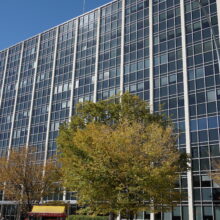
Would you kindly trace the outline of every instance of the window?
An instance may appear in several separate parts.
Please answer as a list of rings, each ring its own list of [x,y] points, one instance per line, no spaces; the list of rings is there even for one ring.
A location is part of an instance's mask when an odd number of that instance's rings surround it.
[[[202,119],[198,119],[198,129],[200,130],[207,129],[207,122],[206,118],[200,118]]]
[[[168,61],[168,55],[166,54],[162,54],[164,55],[161,55],[160,59],[160,63],[163,64],[167,63]]]
[[[76,80],[75,84],[75,88],[79,88],[79,80]]]
[[[197,130],[197,120],[191,120],[190,123],[190,130],[192,131]]]
[[[159,65],[160,63],[159,56],[155,56],[154,59],[154,65]]]
[[[220,156],[220,149],[219,145],[211,145],[210,148],[210,155],[213,156]]]
[[[199,22],[197,22],[193,24],[193,30],[195,31],[200,30],[201,26],[201,23]]]
[[[130,85],[130,92],[135,92],[136,90],[136,85]]]
[[[218,89],[217,92],[217,98],[220,99],[220,89]]]
[[[109,77],[109,71],[105,71],[107,72],[104,72],[104,79],[108,79]]]
[[[92,84],[96,83],[95,82],[95,76],[93,74],[92,79]]]
[[[165,77],[161,77],[161,86],[167,85],[168,84],[167,80],[167,76],[163,76]]]
[[[217,117],[209,117],[208,120],[208,127],[211,128],[217,128],[218,126],[217,121]]]
[[[212,91],[207,91],[207,101],[210,102],[216,101],[216,94],[214,90],[210,90]]]
[[[197,67],[195,73],[196,71],[196,78],[204,77],[204,68],[202,67],[198,68]]]
[[[169,78],[169,83],[176,83],[177,78],[176,74],[172,74],[174,75],[170,75]]]
[[[63,91],[68,91],[68,83],[67,83],[63,85]]]
[[[159,38],[160,37],[156,36],[154,38],[154,45],[159,44]]]
[[[63,85],[59,85],[58,88],[58,93],[62,93],[62,89]]]

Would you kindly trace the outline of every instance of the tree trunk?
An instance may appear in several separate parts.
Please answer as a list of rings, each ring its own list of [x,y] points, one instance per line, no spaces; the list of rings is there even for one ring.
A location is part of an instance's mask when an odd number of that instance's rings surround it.
[[[109,215],[109,220],[114,220],[114,213],[110,212]]]
[[[130,214],[130,218],[128,219],[133,220],[134,218],[134,213],[132,211]]]
[[[128,210],[127,212],[127,216],[128,220],[133,220],[134,218],[134,213],[132,211]]]

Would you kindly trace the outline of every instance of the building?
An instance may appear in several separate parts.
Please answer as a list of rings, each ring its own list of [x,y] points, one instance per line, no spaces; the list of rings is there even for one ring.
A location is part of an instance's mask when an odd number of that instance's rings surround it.
[[[192,155],[192,170],[182,176],[179,184],[183,191],[188,191],[188,199],[170,213],[159,214],[156,219],[168,220],[172,219],[180,220],[220,219],[220,187],[211,181],[206,173],[214,169],[211,164],[220,157],[219,135],[220,129],[220,73],[219,68],[220,62],[217,50],[219,46],[220,0],[214,0],[198,0],[115,0],[103,6],[64,23],[0,52],[0,155],[5,155],[9,149],[26,145],[33,145],[38,147],[38,155],[40,160],[44,161],[56,152],[55,139],[58,133],[59,124],[69,120],[77,103],[90,100],[95,102],[116,94],[120,91],[129,91],[150,102],[153,111],[158,112],[162,103],[164,112],[170,116],[182,134],[178,142],[179,149]],[[58,199],[70,200],[70,195],[66,194],[60,198],[53,198]],[[6,218],[12,210],[9,205],[6,209]]]

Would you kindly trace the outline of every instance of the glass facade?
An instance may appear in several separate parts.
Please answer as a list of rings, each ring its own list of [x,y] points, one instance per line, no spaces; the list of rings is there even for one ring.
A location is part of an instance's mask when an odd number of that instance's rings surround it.
[[[38,159],[43,162],[56,153],[56,145],[55,140],[58,134],[59,124],[69,120],[75,111],[75,107],[78,102],[103,100],[122,92],[128,91],[149,102],[152,111],[164,113],[170,117],[175,125],[177,131],[180,135],[177,146],[180,151],[192,154],[192,170],[182,174],[177,184],[177,188],[188,193],[188,198],[170,212],[157,214],[154,219],[167,220],[196,220],[209,219],[216,220],[220,219],[220,187],[210,179],[207,173],[216,171],[212,164],[220,158],[219,136],[220,132],[220,77],[217,47],[220,47],[219,38],[220,2],[216,0],[115,0],[103,6],[51,29],[0,52],[0,156],[6,155],[9,149],[25,146],[36,146]],[[75,204],[75,193],[66,192],[63,194],[55,195],[48,200],[67,200]],[[13,206],[9,204],[4,209],[8,219],[14,209]],[[140,213],[137,219],[150,219],[150,215],[146,213]],[[1,204],[5,202],[2,193],[0,193]]]

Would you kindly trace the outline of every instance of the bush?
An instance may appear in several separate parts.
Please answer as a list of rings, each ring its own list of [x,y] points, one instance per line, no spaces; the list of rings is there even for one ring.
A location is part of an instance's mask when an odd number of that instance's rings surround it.
[[[72,216],[68,216],[67,220],[108,220],[108,217],[104,216],[93,216],[79,215],[70,215]]]

